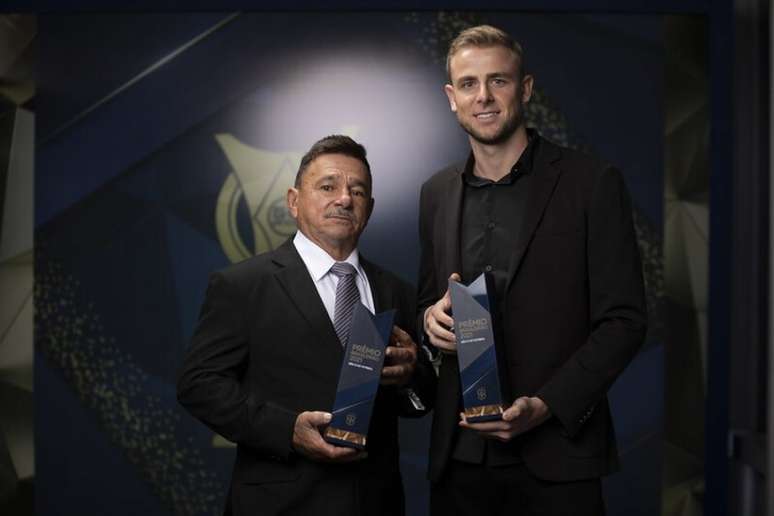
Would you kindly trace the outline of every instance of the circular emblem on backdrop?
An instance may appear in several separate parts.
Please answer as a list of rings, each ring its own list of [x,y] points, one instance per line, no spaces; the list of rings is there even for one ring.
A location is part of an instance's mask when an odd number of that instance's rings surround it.
[[[215,213],[217,234],[224,252],[232,262],[237,262],[254,255],[274,249],[286,240],[296,229],[295,223],[286,206],[287,189],[292,186],[301,157],[301,153],[281,153],[266,151],[248,146],[229,134],[217,134],[215,138],[232,168],[232,173],[227,176],[218,196]]]
[[[478,400],[484,401],[487,397],[487,391],[485,387],[482,386],[478,388],[476,392]]]
[[[354,413],[350,413],[346,415],[345,421],[348,426],[352,426],[356,423],[357,419],[357,417]]]
[[[241,142],[231,134],[223,133],[214,136],[231,167],[232,171],[226,178],[218,196],[215,211],[215,222],[218,238],[226,256],[235,263],[250,257],[276,248],[295,232],[296,225],[286,206],[287,191],[293,185],[303,152],[273,152],[252,147]],[[337,133],[355,136],[356,126],[347,126]]]

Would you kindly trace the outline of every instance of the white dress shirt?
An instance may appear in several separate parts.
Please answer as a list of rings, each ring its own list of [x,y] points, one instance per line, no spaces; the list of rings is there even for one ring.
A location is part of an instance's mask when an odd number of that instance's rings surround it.
[[[294,237],[293,244],[307,268],[332,323],[334,319],[335,299],[336,288],[339,280],[338,276],[330,272],[330,268],[336,261],[325,251],[307,237],[299,229]],[[365,272],[360,265],[357,248],[344,261],[351,264],[356,270],[356,283],[360,296],[360,300],[371,312],[375,314],[372,292]],[[418,410],[424,410],[424,406],[419,398],[411,388],[401,389],[408,397],[413,406]]]
[[[320,247],[309,239],[299,229],[294,237],[293,244],[307,268],[331,321],[334,321],[335,298],[336,290],[340,278],[329,270],[336,260]],[[357,248],[343,261],[352,265],[356,271],[355,280],[360,296],[360,300],[371,312],[375,313],[373,298],[367,276],[360,265]]]

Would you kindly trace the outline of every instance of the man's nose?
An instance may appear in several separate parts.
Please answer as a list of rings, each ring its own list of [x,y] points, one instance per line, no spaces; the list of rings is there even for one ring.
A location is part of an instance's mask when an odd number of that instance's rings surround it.
[[[480,103],[484,103],[489,102],[492,98],[488,83],[486,81],[482,81],[477,91],[476,101]]]
[[[345,184],[340,190],[337,200],[337,204],[338,204],[344,207],[349,207],[352,203],[352,197],[350,188]]]

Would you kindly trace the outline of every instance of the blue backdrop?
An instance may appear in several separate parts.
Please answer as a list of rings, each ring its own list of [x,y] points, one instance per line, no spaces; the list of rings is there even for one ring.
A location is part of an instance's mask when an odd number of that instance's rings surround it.
[[[528,112],[530,123],[555,141],[597,153],[623,170],[635,202],[654,330],[642,352],[613,388],[611,397],[624,470],[605,482],[610,514],[649,515],[659,511],[663,360],[658,311],[661,256],[663,139],[662,98],[664,49],[660,16],[418,13],[41,15],[37,133],[36,206],[36,401],[37,511],[42,514],[213,514],[221,510],[234,450],[176,406],[173,380],[194,327],[209,271],[279,245],[294,229],[284,210],[284,194],[302,154],[316,139],[334,132],[349,134],[366,145],[374,174],[375,213],[360,245],[364,255],[414,282],[419,252],[416,225],[419,185],[441,166],[465,156],[468,146],[442,91],[446,42],[461,26],[480,21],[502,26],[523,43],[538,90]],[[410,515],[426,514],[427,497],[425,474],[428,420],[401,424],[402,462]]]

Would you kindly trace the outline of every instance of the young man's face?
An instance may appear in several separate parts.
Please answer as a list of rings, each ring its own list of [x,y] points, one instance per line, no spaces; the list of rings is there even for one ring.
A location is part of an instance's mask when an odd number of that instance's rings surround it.
[[[472,138],[481,143],[489,145],[496,145],[504,142],[523,124],[524,106],[529,100],[532,90],[532,76],[526,76],[520,80],[519,59],[511,50],[501,46],[491,47],[464,47],[453,56],[450,61],[451,84],[446,84],[445,89],[452,111],[456,113],[459,122]]]
[[[301,183],[298,188],[291,188],[288,194],[288,206],[292,216],[296,219],[298,228],[309,238],[325,249],[355,248],[359,237],[366,225],[372,210],[371,186],[369,176],[364,163],[358,159],[342,154],[323,154],[314,159],[308,166],[301,178]]]

